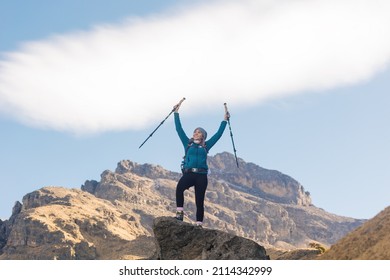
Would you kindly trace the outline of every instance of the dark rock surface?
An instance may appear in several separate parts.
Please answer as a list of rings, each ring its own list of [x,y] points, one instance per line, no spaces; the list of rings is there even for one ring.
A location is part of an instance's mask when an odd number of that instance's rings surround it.
[[[153,230],[157,244],[157,253],[156,258],[163,260],[263,260],[268,259],[265,248],[251,240],[231,234],[217,230],[202,228],[198,226],[176,220],[175,218],[165,217],[161,217],[154,220]]]

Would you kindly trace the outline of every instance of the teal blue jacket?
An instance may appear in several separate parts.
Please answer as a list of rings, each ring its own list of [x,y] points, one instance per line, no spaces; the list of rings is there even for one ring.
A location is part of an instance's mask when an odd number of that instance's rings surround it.
[[[183,168],[189,169],[192,168],[199,168],[203,169],[208,170],[207,160],[207,156],[208,152],[216,143],[221,137],[226,127],[227,121],[222,121],[218,130],[210,139],[205,142],[205,147],[195,143],[189,143],[190,139],[185,133],[182,127],[179,115],[176,111],[174,114],[175,124],[176,130],[182,143],[184,147],[184,151],[188,150],[187,151],[185,157],[183,161]],[[202,173],[208,173],[207,172],[199,172]]]

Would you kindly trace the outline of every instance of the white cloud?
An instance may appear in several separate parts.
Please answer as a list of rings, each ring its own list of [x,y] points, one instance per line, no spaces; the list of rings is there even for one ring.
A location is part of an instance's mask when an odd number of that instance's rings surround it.
[[[216,1],[194,7],[147,18],[132,18],[122,24],[97,26],[92,30],[75,33],[59,35],[34,42],[27,42],[17,50],[3,55],[3,59],[0,63],[0,111],[26,124],[75,133],[88,133],[128,129],[138,129],[157,122],[183,97],[187,98],[185,110],[195,112],[206,103],[208,109],[214,106],[221,106],[225,102],[242,106],[308,90],[320,90],[364,81],[386,68],[390,61],[390,2],[386,0],[275,0],[241,0],[237,1]]]

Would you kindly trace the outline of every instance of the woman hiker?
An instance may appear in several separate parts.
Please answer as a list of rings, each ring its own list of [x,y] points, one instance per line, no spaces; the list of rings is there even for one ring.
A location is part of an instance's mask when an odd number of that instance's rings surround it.
[[[208,174],[207,156],[208,152],[216,143],[222,135],[225,129],[229,115],[228,111],[225,113],[224,120],[222,121],[218,130],[210,139],[206,141],[207,137],[207,133],[203,128],[199,127],[194,130],[192,138],[189,138],[185,133],[182,127],[178,111],[180,107],[181,102],[174,107],[174,117],[176,130],[183,145],[185,150],[185,155],[182,164],[182,170],[183,174],[178,183],[176,189],[176,204],[177,206],[176,219],[183,221],[184,213],[184,191],[194,186],[195,190],[196,216],[196,223],[198,226],[202,226],[204,215],[204,204],[205,194],[208,183],[207,173]]]

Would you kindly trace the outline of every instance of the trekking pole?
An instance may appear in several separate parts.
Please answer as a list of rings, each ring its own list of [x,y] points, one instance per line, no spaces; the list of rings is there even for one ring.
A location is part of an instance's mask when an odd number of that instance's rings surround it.
[[[230,122],[230,114],[228,110],[226,102],[225,104],[224,102],[225,112],[228,116],[227,120],[230,132],[230,135],[232,143],[234,153],[237,166],[238,169],[239,167],[239,165],[236,153],[236,150],[234,142],[233,135]]]
[[[147,142],[148,139],[152,137],[152,136],[157,130],[165,121],[176,109],[177,107],[181,105],[181,104],[185,99],[186,98],[182,98],[178,104],[174,106],[172,110],[167,116],[153,131],[147,138],[139,147],[140,149],[143,146],[145,142]]]

